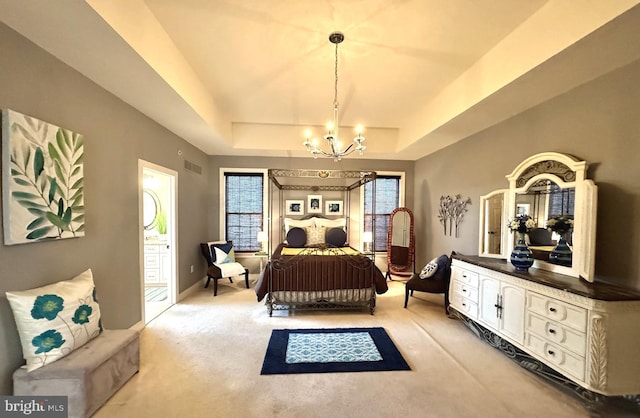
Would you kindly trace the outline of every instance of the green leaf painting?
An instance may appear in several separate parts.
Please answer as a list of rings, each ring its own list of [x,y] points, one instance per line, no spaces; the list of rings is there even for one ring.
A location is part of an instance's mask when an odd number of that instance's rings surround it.
[[[6,108],[2,113],[2,160],[4,243],[8,245],[45,240],[63,239],[84,236],[84,187],[83,164],[84,140],[82,135]]]

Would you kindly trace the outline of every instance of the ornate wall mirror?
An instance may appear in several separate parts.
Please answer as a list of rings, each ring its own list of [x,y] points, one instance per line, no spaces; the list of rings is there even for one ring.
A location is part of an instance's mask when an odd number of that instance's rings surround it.
[[[512,173],[506,176],[509,181],[509,188],[505,198],[505,209],[502,213],[502,231],[499,247],[491,236],[496,220],[488,218],[497,217],[499,197],[504,191],[499,190],[482,197],[480,228],[479,255],[507,258],[514,246],[514,234],[506,229],[507,219],[512,219],[519,215],[528,215],[534,220],[536,227],[527,233],[528,243],[535,257],[534,267],[582,278],[590,282],[594,282],[595,258],[595,243],[597,200],[597,187],[592,180],[586,179],[587,163],[564,154],[549,152],[535,155],[526,159],[516,167]],[[573,229],[561,234],[549,230],[550,224],[559,219],[573,219]],[[551,254],[561,239],[568,244],[568,257],[558,258]]]
[[[507,237],[509,232],[506,226],[506,221],[508,214],[506,202],[508,199],[508,189],[500,189],[480,197],[480,228],[479,255],[484,257],[503,258],[507,258],[509,254],[506,247]]]
[[[396,208],[390,215],[387,244],[388,273],[403,275],[408,275],[412,274],[414,270],[415,252],[414,219],[412,211],[407,208]]]

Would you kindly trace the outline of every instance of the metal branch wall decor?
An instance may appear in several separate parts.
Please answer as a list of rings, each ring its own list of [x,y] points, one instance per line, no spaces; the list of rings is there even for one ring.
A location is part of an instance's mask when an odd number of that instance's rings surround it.
[[[463,219],[464,215],[468,210],[467,206],[471,204],[471,200],[469,197],[464,201],[459,193],[455,197],[447,196],[441,196],[438,217],[444,229],[444,234],[446,237],[447,233],[451,236],[455,225],[455,237],[459,237],[459,226]]]
[[[6,245],[78,237],[84,236],[84,213],[83,136],[77,133],[42,121],[30,116],[6,109],[2,113],[2,161],[4,241]]]

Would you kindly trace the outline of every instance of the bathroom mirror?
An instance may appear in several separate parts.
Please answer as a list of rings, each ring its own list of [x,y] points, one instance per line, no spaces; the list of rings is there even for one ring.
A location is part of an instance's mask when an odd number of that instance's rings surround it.
[[[152,230],[156,226],[158,213],[160,210],[160,204],[159,199],[155,192],[144,188],[143,193],[143,224],[145,230]]]
[[[508,258],[515,244],[515,236],[507,228],[508,221],[519,215],[529,215],[537,226],[527,234],[528,243],[534,255],[534,267],[582,278],[590,282],[594,282],[595,260],[595,246],[597,199],[597,187],[592,180],[586,179],[587,163],[571,156],[552,152],[533,155],[519,164],[512,173],[506,176],[509,182],[509,191],[499,190],[482,197],[480,213],[480,239],[479,252],[481,256]],[[547,227],[548,219],[566,216],[574,218],[572,232],[563,235],[568,242],[571,252],[571,260],[563,263],[548,257],[559,241],[560,235],[552,233]],[[504,196],[504,207],[501,218],[502,232],[497,244],[494,236],[500,195]]]

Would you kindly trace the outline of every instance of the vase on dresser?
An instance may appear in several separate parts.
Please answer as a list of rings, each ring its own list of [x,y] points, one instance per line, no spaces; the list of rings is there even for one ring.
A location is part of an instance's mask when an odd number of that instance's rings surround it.
[[[567,232],[561,234],[560,238],[555,248],[550,252],[549,257],[549,262],[553,264],[570,267],[572,266],[572,251],[567,242],[571,232]]]
[[[517,236],[516,239],[516,243],[510,257],[510,261],[517,271],[527,271],[533,265],[534,259],[532,251],[528,247],[525,240],[525,233],[516,232]]]

